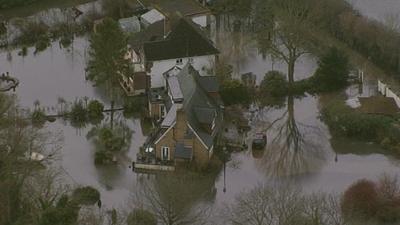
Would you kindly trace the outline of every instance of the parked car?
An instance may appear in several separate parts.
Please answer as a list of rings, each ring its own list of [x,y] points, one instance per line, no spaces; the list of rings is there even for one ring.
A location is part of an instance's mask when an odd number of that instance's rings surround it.
[[[260,133],[256,133],[253,139],[252,144],[252,148],[255,149],[264,149],[267,143],[267,138],[266,134]]]

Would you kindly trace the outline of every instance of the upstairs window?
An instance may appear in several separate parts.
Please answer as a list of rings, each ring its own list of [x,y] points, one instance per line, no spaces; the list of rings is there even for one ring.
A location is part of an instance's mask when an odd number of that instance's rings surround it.
[[[177,65],[182,65],[183,63],[183,59],[177,59],[176,62]]]

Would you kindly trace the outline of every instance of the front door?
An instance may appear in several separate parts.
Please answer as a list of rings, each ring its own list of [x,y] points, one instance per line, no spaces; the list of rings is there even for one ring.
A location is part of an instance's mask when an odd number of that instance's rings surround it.
[[[169,152],[169,148],[167,147],[162,147],[162,151],[161,154],[162,160],[168,160],[170,159]]]

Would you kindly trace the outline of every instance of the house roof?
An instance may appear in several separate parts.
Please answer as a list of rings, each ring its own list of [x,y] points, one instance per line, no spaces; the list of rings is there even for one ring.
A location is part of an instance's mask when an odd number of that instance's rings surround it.
[[[222,121],[222,114],[216,101],[212,98],[202,89],[197,81],[196,76],[200,76],[199,72],[194,69],[190,64],[187,64],[177,76],[184,96],[183,106],[190,128],[193,129],[193,132],[198,135],[201,140],[209,149],[213,145],[214,139],[216,135],[219,131],[221,127]],[[208,123],[212,122],[215,118],[216,125],[214,130],[211,134],[200,125],[203,123]]]
[[[211,92],[219,92],[219,84],[217,80],[216,76],[201,76],[197,78],[199,83],[203,87],[205,91],[210,93]]]
[[[148,24],[152,24],[159,21],[163,20],[165,17],[162,13],[155,9],[153,9],[149,11],[141,16],[142,20],[146,21]]]
[[[197,25],[185,18],[180,18],[177,23],[173,28],[166,38],[159,39],[159,30],[153,29],[158,32],[158,35],[150,35],[153,39],[148,39],[149,35],[147,34],[147,38],[144,40],[142,40],[144,53],[147,61],[157,61],[171,59],[183,58],[199,56],[212,55],[218,54],[219,52],[214,46],[212,42]]]
[[[360,112],[365,113],[372,114],[391,115],[395,115],[399,113],[400,111],[394,99],[394,98],[387,97],[381,96],[374,96],[370,97],[360,97],[359,100],[361,105],[358,109]]]
[[[151,6],[158,9],[164,13],[164,14],[169,15],[177,13],[179,13],[185,16],[204,15],[209,14],[212,12],[207,8],[205,7],[197,1],[195,0],[144,0],[144,1],[147,6]]]
[[[133,17],[125,18],[121,19],[118,21],[121,28],[124,32],[133,33],[140,32],[140,24],[139,19],[135,16]]]
[[[179,82],[177,76],[176,76],[181,70],[179,67],[175,66],[174,67],[163,74],[167,82],[169,91],[171,96],[174,101],[174,102],[181,101],[183,100],[183,96]]]

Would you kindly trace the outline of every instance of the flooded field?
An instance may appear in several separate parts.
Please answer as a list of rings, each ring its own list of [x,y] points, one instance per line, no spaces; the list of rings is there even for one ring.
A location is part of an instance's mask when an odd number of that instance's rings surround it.
[[[221,171],[217,178],[208,183],[208,187],[217,192],[210,198],[204,199],[219,207],[232,201],[236,195],[261,183],[273,184],[281,182],[290,182],[302,187],[307,192],[319,191],[340,192],[357,179],[366,178],[374,179],[385,172],[392,174],[398,173],[400,168],[400,160],[380,154],[382,150],[376,145],[369,143],[362,143],[345,139],[333,140],[326,125],[319,119],[321,106],[326,103],[327,98],[309,95],[299,98],[289,97],[282,108],[266,108],[256,109],[247,115],[251,119],[252,131],[277,121],[267,134],[269,142],[265,151],[256,153],[249,150],[234,154],[231,161],[227,163],[225,172]],[[4,51],[0,52],[0,73],[8,71],[21,81],[16,93],[23,108],[32,108],[36,100],[51,114],[61,98],[71,102],[78,98],[86,97],[100,100],[108,105],[109,101],[104,93],[85,80],[85,67],[88,43],[87,37],[75,38],[71,48],[62,49],[56,41],[48,49],[37,54],[33,54],[34,49],[28,49],[28,55],[23,57],[18,54],[19,50]],[[124,119],[120,114],[118,118],[133,130],[132,143],[123,160],[118,166],[96,167],[93,162],[94,152],[91,142],[87,140],[86,135],[92,126],[77,129],[62,120],[46,125],[47,130],[56,133],[60,131],[64,139],[59,167],[64,171],[65,177],[75,185],[91,185],[101,191],[103,204],[107,207],[123,207],[134,194],[142,177],[131,171],[129,167],[146,138],[142,132],[139,120]],[[227,52],[227,60],[234,66],[234,76],[249,72],[255,73],[259,83],[263,78],[264,74],[272,69],[279,70],[286,73],[286,66],[280,62],[274,62],[269,58],[264,58],[251,42],[251,37],[244,34],[221,33],[227,46],[220,46],[222,51]],[[347,90],[348,97],[355,97],[359,95],[368,96],[376,91],[376,75],[365,71],[367,80],[361,89],[357,87],[352,87]],[[318,64],[312,56],[304,56],[296,65],[296,79],[302,79],[312,75]],[[230,52],[226,49],[229,43],[250,43]],[[372,4],[365,12],[374,17],[375,8]],[[391,7],[389,0],[378,1]],[[368,154],[358,154],[363,149],[368,149]],[[296,138],[288,140],[288,134],[294,134]]]
[[[384,21],[387,16],[393,15],[397,15],[397,19],[400,11],[400,1],[396,0],[348,0],[348,2],[352,3],[361,13],[367,16],[375,19],[379,21]]]

